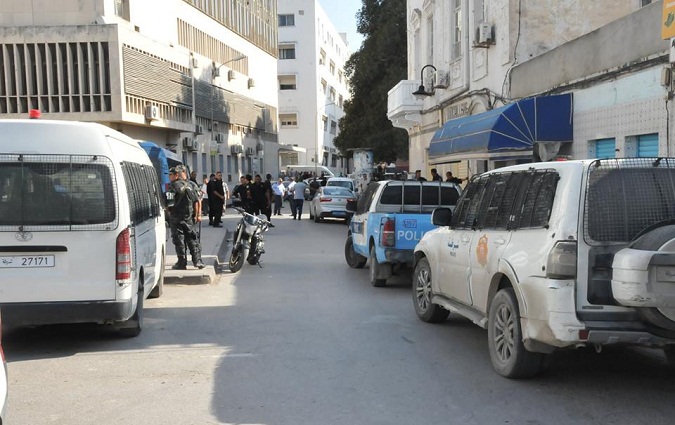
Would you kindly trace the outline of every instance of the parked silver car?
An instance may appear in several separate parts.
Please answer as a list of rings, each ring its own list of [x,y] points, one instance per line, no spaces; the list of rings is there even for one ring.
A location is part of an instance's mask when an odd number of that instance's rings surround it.
[[[319,188],[315,196],[311,201],[309,211],[310,219],[314,219],[317,223],[326,218],[335,218],[344,219],[347,223],[353,214],[347,211],[346,206],[347,202],[356,200],[356,194],[348,189],[341,187],[329,186],[325,186]]]

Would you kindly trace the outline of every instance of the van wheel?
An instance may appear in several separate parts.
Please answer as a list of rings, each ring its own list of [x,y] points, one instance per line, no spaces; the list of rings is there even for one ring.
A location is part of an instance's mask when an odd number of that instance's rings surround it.
[[[351,234],[347,238],[345,245],[345,257],[346,261],[350,268],[363,268],[367,262],[367,258],[355,252],[353,245],[353,238]]]
[[[540,353],[533,353],[526,350],[523,343],[517,301],[513,288],[506,288],[499,291],[494,298],[489,309],[488,326],[488,345],[492,364],[497,373],[505,377],[514,379],[534,377],[541,370],[544,356]]]
[[[370,250],[370,272],[369,270],[371,284],[375,287],[384,287],[386,284],[386,279],[378,278],[382,273],[382,265],[377,261],[375,248],[373,245]]]
[[[119,335],[125,338],[129,338],[138,336],[142,332],[143,317],[144,291],[141,286],[138,291],[137,298],[137,304],[136,309],[132,317],[123,323],[118,329]]]
[[[413,301],[416,314],[423,321],[429,323],[438,323],[446,320],[449,314],[449,311],[436,304],[431,303],[431,272],[429,263],[427,258],[421,258],[417,264],[413,276]]]
[[[163,294],[164,279],[165,265],[165,257],[163,253],[161,262],[160,273],[157,284],[149,294],[148,298],[160,298]]]

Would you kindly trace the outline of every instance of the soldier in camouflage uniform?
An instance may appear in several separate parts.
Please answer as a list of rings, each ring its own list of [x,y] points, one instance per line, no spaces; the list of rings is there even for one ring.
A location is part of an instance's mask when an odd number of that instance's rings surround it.
[[[186,245],[190,252],[194,266],[200,269],[205,267],[201,258],[201,249],[199,241],[199,235],[196,229],[197,222],[201,221],[201,205],[199,197],[199,189],[186,178],[185,167],[178,166],[170,170],[170,186],[167,194],[169,209],[172,240],[175,246],[178,261],[171,269],[182,270],[187,269]]]

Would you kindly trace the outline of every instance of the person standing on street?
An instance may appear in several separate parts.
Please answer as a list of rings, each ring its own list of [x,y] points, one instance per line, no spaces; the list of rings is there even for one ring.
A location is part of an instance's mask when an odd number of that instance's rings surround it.
[[[214,179],[209,184],[207,191],[211,200],[211,206],[209,214],[209,224],[215,227],[222,227],[222,216],[225,203],[227,199],[227,195],[222,178],[222,171],[217,171]]]
[[[281,209],[283,201],[284,196],[286,192],[286,188],[283,184],[282,178],[279,178],[277,182],[272,185],[272,189],[274,196],[274,212],[273,210],[274,215],[281,215]]]
[[[267,221],[271,221],[272,209],[273,193],[272,189],[271,174],[267,173],[266,176],[266,180],[262,183],[265,195],[266,201],[266,206],[263,212],[267,217]]]
[[[209,179],[205,176],[203,179],[203,183],[201,187],[201,192],[202,196],[201,205],[202,215],[208,215],[210,210],[210,207],[208,191],[208,185]],[[211,224],[211,220],[210,223],[208,224]]]
[[[294,199],[294,189],[296,182],[295,176],[290,178],[290,183],[287,188],[287,197],[291,211],[290,215],[294,217],[294,220],[296,215],[296,211]]]
[[[446,180],[444,181],[459,184],[461,184],[464,180],[468,180],[468,178],[458,178],[454,177],[452,172],[448,171],[447,173],[446,171]]]
[[[254,209],[252,197],[251,182],[250,175],[240,176],[240,183],[234,191],[233,190],[233,195],[238,197],[240,200],[240,204],[243,209],[250,214],[254,214]]]
[[[427,181],[427,179],[421,176],[421,170],[416,170],[415,173],[415,180],[420,181]]]
[[[304,201],[305,189],[309,186],[301,180],[296,182],[293,189],[294,197],[294,202],[295,210],[293,215],[293,219],[296,219],[297,214],[297,220],[301,219],[302,212]]]
[[[432,168],[431,171],[432,181],[441,181],[443,180],[441,176],[438,173],[436,168]]]
[[[197,172],[195,171],[191,171],[189,180],[195,183],[196,184],[198,184],[197,179]]]
[[[195,223],[201,221],[199,196],[192,184],[182,176],[184,172],[184,167],[178,166],[170,170],[170,184],[168,196],[171,234],[178,259],[178,262],[171,268],[177,270],[185,270],[187,266],[186,245],[190,252],[194,266],[200,269],[204,268],[201,256],[201,248],[195,227]]]

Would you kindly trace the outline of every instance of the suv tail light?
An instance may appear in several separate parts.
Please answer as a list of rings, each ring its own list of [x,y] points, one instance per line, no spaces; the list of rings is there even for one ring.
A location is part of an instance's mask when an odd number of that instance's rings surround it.
[[[546,277],[554,279],[571,279],[576,278],[577,266],[577,241],[558,241],[551,250],[548,255],[546,271]]]
[[[381,246],[386,247],[395,247],[395,219],[387,219],[383,223],[381,229]]]
[[[320,202],[331,202],[332,200],[332,198],[322,197],[319,198]]]
[[[116,243],[116,277],[117,281],[130,279],[131,275],[131,258],[130,235],[130,229],[127,228],[118,235]]]

